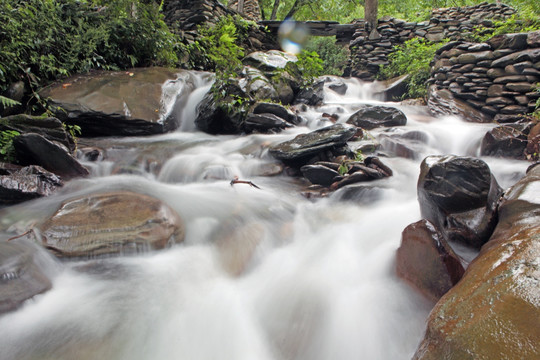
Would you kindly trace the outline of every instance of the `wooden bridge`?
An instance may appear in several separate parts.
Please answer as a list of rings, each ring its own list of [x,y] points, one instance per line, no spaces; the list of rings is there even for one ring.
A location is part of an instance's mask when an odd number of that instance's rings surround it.
[[[358,25],[348,24],[343,24],[333,21],[299,21],[295,23],[304,25],[309,28],[311,36],[336,36],[337,43],[348,44],[351,40],[355,31],[358,27]],[[264,21],[259,21],[258,24],[267,27],[272,33],[277,35],[278,30],[283,21],[268,20]]]

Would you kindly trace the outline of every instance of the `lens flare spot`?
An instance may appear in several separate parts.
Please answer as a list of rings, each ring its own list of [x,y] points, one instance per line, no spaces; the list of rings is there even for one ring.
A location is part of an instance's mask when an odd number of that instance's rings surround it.
[[[310,31],[308,27],[303,23],[299,23],[291,19],[286,19],[281,25],[278,31],[278,37],[282,50],[294,54],[299,54],[307,41],[310,35]]]

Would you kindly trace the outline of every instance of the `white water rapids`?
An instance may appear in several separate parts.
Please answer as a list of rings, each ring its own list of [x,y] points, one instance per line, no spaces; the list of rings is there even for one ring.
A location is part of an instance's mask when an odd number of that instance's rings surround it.
[[[396,277],[394,260],[402,229],[421,218],[415,190],[420,161],[429,154],[477,155],[481,138],[492,125],[466,123],[456,118],[432,118],[418,108],[389,104],[400,108],[408,115],[408,125],[399,131],[419,131],[427,137],[427,144],[419,142],[416,160],[397,157],[380,158],[394,171],[394,176],[369,184],[380,189],[381,197],[353,202],[340,201],[336,196],[312,201],[301,196],[299,180],[283,175],[270,177],[262,175],[277,165],[267,151],[268,145],[290,139],[297,134],[331,124],[320,117],[322,112],[339,114],[341,123],[362,103],[381,103],[362,95],[370,91],[365,84],[346,79],[349,89],[344,97],[327,90],[325,106],[303,110],[304,125],[275,135],[213,136],[194,131],[195,106],[205,93],[199,89],[209,85],[199,78],[198,88],[185,99],[180,131],[154,137],[95,140],[96,145],[106,149],[106,160],[85,164],[92,170],[92,177],[70,181],[59,194],[3,210],[2,227],[11,231],[1,236],[10,237],[54,212],[62,201],[81,195],[116,190],[130,190],[160,198],[178,212],[185,221],[187,234],[184,243],[167,250],[118,258],[59,262],[40,248],[39,262],[53,281],[52,289],[28,301],[18,310],[0,316],[0,360],[64,360],[71,359],[154,360],[165,359],[200,360],[307,360],[410,359],[423,335],[426,319],[432,305]],[[524,174],[527,163],[485,158],[503,188],[510,186]],[[254,182],[260,190],[245,184],[229,185],[234,176]],[[388,130],[371,131],[373,138],[380,139]]]

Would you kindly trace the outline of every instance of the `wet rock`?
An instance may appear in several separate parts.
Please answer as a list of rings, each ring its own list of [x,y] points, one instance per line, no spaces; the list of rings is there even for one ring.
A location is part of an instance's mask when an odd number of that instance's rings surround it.
[[[52,287],[51,281],[44,273],[38,264],[35,260],[36,249],[30,245],[22,242],[10,242],[0,241],[0,315],[18,308],[23,302],[37,295],[45,292]]]
[[[465,359],[535,359],[540,357],[538,342],[540,335],[540,328],[538,320],[540,316],[540,275],[539,271],[540,247],[540,205],[538,195],[540,183],[540,167],[537,166],[507,192],[499,208],[499,222],[489,241],[469,266],[464,276],[459,283],[440,299],[429,316],[426,334],[414,356],[414,360]]]
[[[418,159],[424,150],[428,139],[426,134],[418,131],[409,131],[409,132],[393,134],[382,134],[379,138],[381,149],[395,156],[411,159]]]
[[[50,117],[33,116],[24,114],[19,114],[0,119],[0,130],[12,130],[17,131],[21,134],[30,133],[35,133],[40,135],[50,141],[60,143],[71,151],[75,150],[75,144],[72,136],[68,133],[60,120]]]
[[[310,181],[311,183],[328,187],[337,180],[341,178],[339,172],[326,166],[322,165],[314,164],[316,165],[303,165],[300,169],[304,177]]]
[[[490,170],[487,164],[481,160],[468,157],[451,156],[429,156],[421,163],[421,170],[418,182],[418,196],[422,217],[433,223],[441,232],[447,240],[462,242],[474,247],[480,247],[488,240],[496,223],[496,210],[497,202],[502,192]]]
[[[439,89],[437,86],[433,85],[429,87],[428,94],[428,106],[434,116],[443,115],[457,115],[470,122],[476,122],[483,123],[491,121],[491,117],[488,115],[474,108],[463,101],[455,98],[451,91],[444,89]]]
[[[156,134],[171,130],[177,126],[173,114],[167,114],[162,101],[162,87],[165,82],[177,80],[180,71],[169,69],[154,67],[152,68],[141,68],[118,72],[100,71],[85,75],[79,75],[66,79],[63,83],[59,83],[40,92],[41,98],[50,98],[49,103],[55,110],[55,116],[59,119],[70,124],[80,125],[83,136],[134,136]],[[141,101],[141,94],[144,94],[144,101]]]
[[[299,162],[326,150],[331,150],[344,145],[350,139],[356,134],[356,127],[348,126],[341,124],[336,124],[305,134],[297,135],[294,139],[272,146],[269,150],[270,154],[277,159],[288,162]]]
[[[21,135],[14,139],[13,144],[17,153],[17,157],[22,164],[27,164],[38,165],[64,178],[69,179],[89,175],[89,171],[84,167],[72,156],[68,153],[67,149],[48,140],[42,136],[37,134],[30,133]]]
[[[380,127],[384,127],[403,126],[407,124],[407,119],[404,113],[400,110],[392,107],[382,106],[372,106],[368,105],[353,114],[347,121],[347,123],[369,130]]]
[[[529,133],[530,125],[528,124],[510,124],[508,125],[499,126],[487,132],[482,141],[481,146],[481,155],[486,156],[496,156],[514,158],[520,159],[524,157],[525,151],[527,144],[527,134]]]
[[[18,81],[9,85],[9,86],[4,92],[0,93],[0,95],[4,96],[8,98],[16,101],[21,104],[9,106],[5,106],[0,103],[0,117],[6,117],[10,115],[17,114],[24,112],[24,107],[22,104],[24,95],[26,91],[26,87],[23,81]]]
[[[162,249],[172,244],[183,241],[185,231],[183,221],[175,211],[161,201],[145,195],[128,192],[114,192],[112,193],[94,194],[74,199],[64,202],[54,215],[39,226],[40,240],[44,246],[58,257],[76,257],[91,258],[99,256],[106,256],[126,254]]]
[[[249,132],[255,131],[260,132],[278,132],[288,127],[291,127],[292,125],[283,119],[273,114],[249,114],[243,125],[243,129]]]
[[[279,117],[284,120],[292,124],[297,125],[299,122],[297,115],[283,106],[279,104],[275,103],[264,102],[260,102],[254,105],[253,112],[255,114],[262,114],[267,113],[272,114]]]
[[[274,71],[277,70],[284,69],[289,62],[293,62],[294,63],[298,61],[298,58],[294,55],[277,50],[271,50],[264,52],[260,51],[249,54],[243,61],[244,65],[252,66],[264,72]]]
[[[245,95],[238,85],[232,82],[227,87],[226,92],[230,98],[223,99],[222,103],[217,103],[212,93],[210,92],[205,95],[197,107],[197,117],[195,120],[195,124],[198,130],[211,134],[236,134],[242,131],[241,127],[244,118],[244,114],[239,107],[235,107],[235,111],[228,111],[226,103],[232,101],[232,97],[235,96],[243,97]]]
[[[0,204],[8,205],[18,203],[29,200],[50,195],[63,185],[61,179],[55,175],[38,166],[30,166],[22,168],[14,168],[3,164],[0,170],[3,175],[0,176]]]
[[[318,106],[322,104],[324,100],[324,81],[320,81],[306,88],[300,90],[296,96],[293,104],[304,104],[312,106]]]
[[[271,82],[260,70],[248,67],[244,67],[241,78],[239,79],[238,84],[243,93],[241,96],[244,98],[261,99],[265,99],[278,102],[280,99],[277,91]]]
[[[465,270],[459,258],[448,244],[440,232],[428,220],[421,220],[406,227],[402,234],[401,243],[396,255],[396,267],[398,276],[406,281],[427,297],[436,302],[461,279]]]

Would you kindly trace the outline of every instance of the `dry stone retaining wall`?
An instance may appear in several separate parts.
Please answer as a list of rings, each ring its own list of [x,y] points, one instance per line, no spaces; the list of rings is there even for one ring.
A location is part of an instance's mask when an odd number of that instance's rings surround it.
[[[164,20],[171,30],[180,34],[186,43],[192,43],[198,38],[197,26],[212,27],[222,18],[231,15],[238,15],[239,13],[230,7],[226,7],[217,0],[169,0],[164,3],[163,11]],[[248,52],[273,49],[277,48],[276,40],[269,34],[262,30],[262,28],[256,25],[252,25],[249,37],[244,45]],[[252,2],[245,0],[244,7],[244,13],[248,12],[248,16],[242,15],[250,19],[252,11]]]
[[[234,0],[229,3],[229,8],[236,10],[249,20],[257,21],[261,21],[261,11],[257,0]]]
[[[461,39],[470,34],[475,26],[493,27],[493,20],[508,18],[515,13],[514,9],[504,4],[482,3],[475,6],[467,7],[454,7],[434,10],[429,21],[414,23],[390,17],[384,17],[378,20],[377,33],[370,31],[369,26],[364,20],[356,20],[357,29],[350,43],[351,55],[351,75],[367,80],[373,80],[378,72],[380,65],[388,65],[388,55],[394,51],[394,46],[401,45],[406,41],[415,37],[424,38],[430,41],[440,41],[445,38],[453,40]]]
[[[504,117],[532,112],[540,93],[534,89],[540,78],[540,30],[529,33],[520,33],[497,36],[491,39],[486,43],[471,43],[458,41],[447,44],[437,52],[429,83],[435,85],[439,89],[448,89],[458,98],[487,114],[493,116],[497,115],[497,120],[504,122]]]

